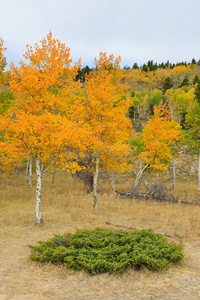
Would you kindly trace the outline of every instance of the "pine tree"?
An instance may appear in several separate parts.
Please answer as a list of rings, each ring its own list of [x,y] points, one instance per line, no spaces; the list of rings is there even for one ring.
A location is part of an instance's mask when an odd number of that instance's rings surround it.
[[[200,79],[198,75],[199,74],[196,74],[194,80],[193,81],[193,85],[197,84],[198,82],[199,84]]]
[[[163,85],[163,92],[165,95],[165,92],[169,89],[173,87],[173,83],[171,78],[170,77],[166,77],[168,78],[165,78]]]
[[[179,86],[179,88],[180,88],[184,86],[189,86],[189,79],[186,77],[185,77]]]
[[[195,93],[195,98],[200,105],[200,81],[199,81],[195,88],[194,95]]]

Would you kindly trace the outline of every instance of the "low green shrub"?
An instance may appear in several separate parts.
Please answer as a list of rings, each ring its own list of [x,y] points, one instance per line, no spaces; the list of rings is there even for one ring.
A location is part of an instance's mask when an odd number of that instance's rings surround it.
[[[138,269],[145,267],[151,270],[168,269],[172,263],[178,263],[183,257],[183,248],[182,244],[177,244],[173,242],[169,242],[165,237],[160,234],[155,234],[152,230],[130,231],[98,228],[94,230],[86,230],[82,231],[78,230],[75,234],[66,233],[62,236],[60,235],[56,235],[51,239],[47,241],[39,241],[39,246],[28,246],[32,249],[30,258],[35,261],[46,262],[51,262],[54,264],[64,264],[67,268],[77,270],[84,270],[92,274],[111,272],[117,272],[122,273],[128,268],[134,268]]]

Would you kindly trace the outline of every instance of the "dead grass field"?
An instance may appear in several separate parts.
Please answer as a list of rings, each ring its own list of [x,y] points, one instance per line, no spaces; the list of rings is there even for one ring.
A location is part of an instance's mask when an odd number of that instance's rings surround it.
[[[35,192],[35,181],[32,188],[28,188],[28,182],[22,172],[17,175],[9,176],[1,175],[0,184],[0,300],[73,299],[184,299],[200,299],[200,206],[186,205],[182,204],[160,203],[153,201],[123,199],[112,194],[107,185],[106,193],[100,193],[98,210],[94,210],[92,206],[92,195],[85,194],[82,184],[73,180],[69,175],[60,174],[56,176],[54,185],[51,181],[51,176],[44,178],[42,196],[42,214],[45,222],[39,226],[34,226]],[[172,236],[168,239],[178,242],[182,240],[185,247],[185,259],[179,264],[174,266],[168,271],[151,272],[146,270],[138,271],[130,270],[121,276],[108,274],[91,276],[83,272],[77,272],[49,264],[42,264],[29,261],[30,250],[27,244],[36,244],[38,240],[46,240],[56,234],[62,234],[67,231],[72,233],[79,229],[93,229],[97,227],[114,227],[117,225],[128,228],[143,229],[151,228],[156,232]],[[196,198],[200,197],[194,184],[185,182],[178,185],[178,189],[185,189]],[[110,221],[111,225],[105,224]]]

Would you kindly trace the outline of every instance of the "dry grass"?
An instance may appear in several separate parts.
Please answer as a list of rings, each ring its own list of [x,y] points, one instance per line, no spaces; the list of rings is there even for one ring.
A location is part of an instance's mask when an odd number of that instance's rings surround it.
[[[197,299],[200,294],[199,286],[200,282],[199,274],[200,266],[199,252],[200,248],[200,206],[187,205],[181,204],[160,203],[153,201],[123,199],[114,195],[108,185],[101,181],[101,186],[106,185],[106,193],[99,193],[99,207],[95,211],[92,206],[92,195],[86,195],[83,190],[83,185],[67,175],[61,174],[56,175],[55,184],[51,184],[51,175],[43,179],[42,206],[42,213],[45,223],[39,226],[34,226],[35,192],[35,178],[32,189],[28,187],[28,182],[21,173],[17,176],[2,176],[0,182],[0,299]],[[73,232],[77,229],[92,229],[96,227],[108,227],[117,225],[138,229],[151,228],[156,232],[171,236],[170,240],[178,241],[183,240],[185,247],[185,257],[184,261],[170,270],[152,273],[145,270],[140,272],[131,270],[122,276],[104,274],[92,277],[82,272],[74,272],[48,264],[42,265],[29,261],[30,250],[26,245],[35,243],[39,240],[45,240],[58,233]],[[192,182],[184,183],[184,189],[196,193]],[[127,187],[127,177],[122,184],[118,183],[118,187],[123,188]],[[178,188],[183,188],[180,181]],[[109,222],[113,225],[107,225],[105,221]]]

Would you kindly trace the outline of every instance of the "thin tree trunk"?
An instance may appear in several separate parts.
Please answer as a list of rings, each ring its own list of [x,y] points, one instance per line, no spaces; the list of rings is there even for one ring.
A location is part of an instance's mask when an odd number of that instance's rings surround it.
[[[94,190],[93,192],[94,198],[93,197],[94,200],[93,206],[96,210],[97,208],[98,199],[97,196],[97,184],[99,169],[99,154],[98,152],[96,159],[96,164],[94,176]]]
[[[111,186],[113,187],[113,191],[115,194],[115,173],[113,170],[112,179]]]
[[[26,171],[26,178],[28,176],[29,166],[29,155],[28,157]]]
[[[173,164],[173,189],[175,189],[176,173],[175,170],[175,155],[173,158],[173,162],[172,160]]]
[[[148,187],[150,191],[151,185],[151,174],[149,172],[149,182]]]
[[[29,166],[29,187],[32,187],[32,156],[30,157]]]
[[[18,174],[18,167],[15,167],[15,170],[17,176]]]
[[[36,160],[36,168],[37,180],[36,197],[36,201],[35,218],[35,224],[39,224],[43,223],[43,220],[41,214],[41,191],[42,183],[41,185],[42,177],[42,165],[41,161],[39,157],[37,157]]]
[[[137,173],[134,186],[132,190],[133,193],[136,189],[139,183],[139,181],[142,175],[145,170],[149,165],[150,164],[145,165],[142,169],[142,160],[140,163],[140,171]]]
[[[174,117],[174,110],[172,105],[171,112],[171,119],[175,118]]]
[[[159,175],[157,171],[156,175],[157,179],[157,186],[159,183]]]

